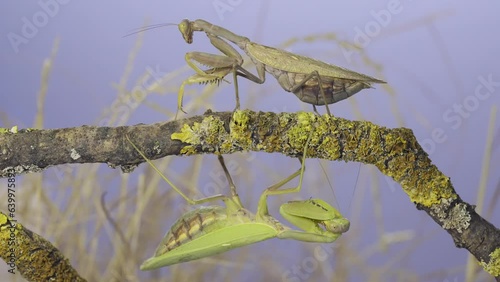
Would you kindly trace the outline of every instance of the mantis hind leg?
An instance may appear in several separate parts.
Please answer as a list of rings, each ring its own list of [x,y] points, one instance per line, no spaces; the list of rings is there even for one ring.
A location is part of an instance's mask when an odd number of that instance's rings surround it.
[[[220,194],[200,199],[195,200],[195,199],[190,198],[185,194],[174,184],[160,171],[130,139],[128,135],[126,135],[127,140],[132,146],[146,161],[162,178],[164,180],[178,193],[191,205],[195,205],[213,201],[220,200],[226,201],[228,198],[227,196]]]
[[[236,188],[236,187],[228,170],[225,164],[223,156],[219,154],[218,157],[219,163],[220,163],[222,167],[229,184],[231,194],[233,201],[235,201],[237,205],[242,206],[241,201],[237,193]]]
[[[296,193],[300,191],[302,187],[303,177],[305,170],[305,165],[306,153],[312,134],[311,134],[305,144],[303,156],[298,158],[301,160],[301,168],[296,171],[286,178],[275,184],[267,188],[262,194],[259,200],[257,214],[260,216],[268,216],[267,197],[270,195],[278,195],[283,194]],[[299,175],[300,175],[299,179],[299,183],[296,187],[292,188],[283,189],[279,190],[279,189]]]
[[[232,67],[234,86],[235,87],[236,105],[234,111],[239,110],[240,108],[239,89],[237,77],[238,73],[238,68],[242,69],[241,66],[243,63],[243,59],[237,50],[230,45],[219,37],[210,33],[206,30],[206,35],[210,40],[211,44],[224,54],[225,56],[218,56],[221,57],[225,57],[225,60],[231,60],[231,64],[227,65]]]
[[[239,88],[238,83],[237,76],[240,76],[245,78],[251,81],[259,84],[263,84],[265,81],[265,76],[263,71],[261,76],[259,73],[259,77],[253,74],[244,68],[239,65],[235,65],[233,71],[233,79],[235,87],[236,103],[235,111],[240,109],[239,92]]]

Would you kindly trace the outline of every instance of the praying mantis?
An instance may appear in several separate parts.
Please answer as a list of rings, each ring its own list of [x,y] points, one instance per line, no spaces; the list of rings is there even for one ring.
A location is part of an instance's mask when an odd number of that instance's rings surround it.
[[[226,207],[216,206],[200,207],[181,216],[172,226],[156,249],[154,256],[146,260],[139,268],[144,271],[198,259],[225,252],[233,249],[273,238],[292,239],[308,242],[327,243],[333,242],[349,229],[350,222],[345,218],[333,207],[321,199],[312,199],[300,201],[291,201],[280,206],[280,212],[283,217],[304,231],[295,230],[284,225],[269,214],[267,203],[267,197],[271,195],[278,195],[298,192],[301,190],[305,166],[306,152],[310,138],[306,143],[300,169],[281,181],[269,187],[261,194],[255,214],[244,208],[238,195],[233,181],[224,162],[222,155],[218,155],[218,159],[222,167],[229,184],[231,196],[216,195],[196,200],[190,198],[186,195],[164,175],[159,170],[130,140],[127,135],[128,140],[135,149],[169,185],[191,205],[222,200]],[[299,175],[299,185],[293,188],[279,189]]]
[[[183,84],[206,83],[213,81],[219,81],[232,71],[236,98],[236,110],[240,108],[239,93],[237,76],[241,76],[260,85],[265,82],[265,73],[267,72],[274,76],[278,82],[285,91],[293,93],[302,101],[313,105],[313,109],[317,113],[316,105],[325,105],[328,114],[330,115],[328,104],[332,104],[348,98],[366,88],[372,88],[371,83],[385,83],[387,82],[362,74],[317,60],[253,42],[247,37],[237,35],[224,28],[200,19],[193,21],[185,19],[177,26],[187,44],[191,44],[193,40],[193,32],[198,31],[205,32],[212,45],[225,55],[218,55],[200,52],[190,52],[185,55],[186,62],[198,74],[185,80]],[[226,41],[232,42],[245,52],[256,66],[257,76],[242,67],[244,61],[240,53]],[[182,107],[184,88],[182,87],[178,93],[178,107],[175,120],[179,111],[185,112]],[[203,71],[194,62],[213,68],[212,71]],[[225,71],[213,73],[213,69],[222,69]]]

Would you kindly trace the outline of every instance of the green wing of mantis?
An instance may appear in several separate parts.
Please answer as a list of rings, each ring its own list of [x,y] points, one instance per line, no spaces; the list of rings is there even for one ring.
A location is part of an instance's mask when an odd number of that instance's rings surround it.
[[[140,268],[142,270],[150,270],[169,265],[193,260],[202,258],[228,251],[235,248],[276,237],[277,231],[267,224],[256,222],[241,222],[243,223],[227,226],[213,225],[206,230],[202,230],[196,238],[180,245],[175,248],[163,253],[157,251],[155,256],[145,261]],[[162,245],[158,248],[165,250]],[[221,220],[222,224],[227,223]]]

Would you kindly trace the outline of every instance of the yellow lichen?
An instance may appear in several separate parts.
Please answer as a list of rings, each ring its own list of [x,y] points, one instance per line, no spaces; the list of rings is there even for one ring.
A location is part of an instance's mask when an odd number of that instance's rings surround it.
[[[341,156],[339,151],[340,147],[338,135],[339,130],[337,124],[339,123],[333,122],[336,118],[327,115],[323,115],[318,121],[314,130],[317,132],[312,139],[313,142],[318,142],[317,150],[328,159],[335,160],[339,159]]]
[[[188,146],[183,147],[180,151],[181,154],[188,155],[193,155],[197,153],[197,152],[194,146],[192,146],[188,145]]]
[[[500,275],[500,248],[497,248],[489,255],[490,259],[488,263],[481,261],[480,263],[484,270],[491,274],[491,275],[496,277]]]
[[[384,158],[375,159],[371,158],[374,164],[385,174],[391,177],[401,184],[402,187],[409,197],[411,201],[429,207],[436,204],[440,204],[443,199],[456,199],[457,195],[454,192],[449,178],[442,174],[431,162],[428,158],[417,155],[416,152],[408,151],[408,148],[414,148],[416,141],[411,130],[405,129],[398,130],[393,134],[388,134],[376,129],[371,128],[370,138],[373,136],[376,140],[369,140],[372,143],[381,138],[384,145],[379,147],[373,146],[371,152],[375,155],[384,156]]]
[[[179,140],[182,142],[195,145],[200,143],[200,141],[199,137],[196,133],[200,126],[200,124],[195,122],[192,127],[186,124],[185,123],[181,129],[181,132],[172,134],[171,137],[172,140]],[[196,153],[196,151],[193,146],[185,146],[181,149],[180,154],[190,155]]]
[[[191,128],[188,124],[184,124],[179,133],[174,133],[171,135],[171,139],[174,140],[179,140],[182,142],[190,144],[199,144],[199,136],[195,134],[195,131],[199,128],[200,124],[195,122]]]
[[[248,128],[250,119],[250,115],[251,111],[247,110],[242,111],[236,110],[233,114],[232,119],[230,123],[230,134],[231,142],[233,141],[237,143],[244,150],[249,150],[252,143],[251,132]]]
[[[3,133],[14,133],[12,134],[18,133],[18,126],[13,126],[13,127],[9,129],[7,128],[0,128],[0,134]]]
[[[240,110],[236,110],[233,114],[232,121],[239,126],[243,127],[245,129],[248,124],[248,122],[250,119],[249,113],[251,113],[247,110],[242,111]]]
[[[306,112],[297,112],[296,115],[296,124],[290,128],[287,133],[288,143],[294,148],[300,151],[304,146],[307,140],[311,135],[313,128],[313,123],[317,120],[317,116],[312,113]],[[317,140],[311,140],[309,145],[313,146],[317,145]]]
[[[196,152],[195,146],[213,146],[219,144],[221,139],[225,139],[224,135],[224,126],[223,121],[213,116],[208,116],[203,119],[201,123],[195,122],[190,127],[188,124],[184,124],[180,132],[176,132],[171,135],[171,140],[179,140],[182,142],[191,144],[182,148],[180,153],[188,155],[195,154]]]
[[[22,227],[22,225],[14,222],[12,222],[12,219],[2,212],[0,212],[0,236],[3,240],[7,241],[13,235],[16,235]],[[12,224],[16,224],[14,226],[10,225]]]
[[[223,121],[216,117],[212,116],[208,116],[203,119],[200,125],[197,133],[200,137],[200,142],[202,146],[207,145],[214,146],[220,143],[220,140],[224,140],[225,138],[224,134],[226,134]]]
[[[436,170],[432,170],[425,173],[421,173],[420,177],[415,177],[413,182],[409,186],[403,185],[403,189],[406,191],[409,196],[411,201],[421,204],[428,207],[435,204],[440,204],[442,199],[456,199],[457,195],[453,191],[449,178],[439,172],[435,166],[431,166]],[[411,187],[410,189],[407,187]]]

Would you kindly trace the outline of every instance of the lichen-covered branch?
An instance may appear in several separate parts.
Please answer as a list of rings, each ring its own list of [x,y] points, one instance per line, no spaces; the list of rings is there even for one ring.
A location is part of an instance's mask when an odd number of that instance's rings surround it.
[[[86,281],[76,271],[65,257],[47,240],[18,223],[14,221],[1,211],[0,214],[0,256],[6,262],[9,267],[9,271],[14,275],[18,271],[27,281]]]
[[[0,177],[12,168],[19,173],[27,171],[37,171],[48,166],[69,163],[101,162],[127,169],[136,164],[144,161],[126,140],[126,135],[153,160],[168,155],[186,155],[218,152],[228,154],[240,151],[256,151],[277,152],[291,156],[301,155],[306,141],[311,135],[307,156],[313,158],[361,162],[374,165],[383,173],[398,182],[413,202],[451,235],[457,247],[465,248],[474,255],[487,271],[496,277],[500,277],[500,231],[476,213],[471,205],[462,201],[454,189],[449,177],[445,176],[431,161],[418,143],[411,130],[404,128],[389,129],[364,121],[351,121],[326,115],[318,116],[311,113],[276,113],[245,111],[215,113],[209,112],[204,115],[166,123],[112,128],[100,127],[87,127],[0,134]]]

